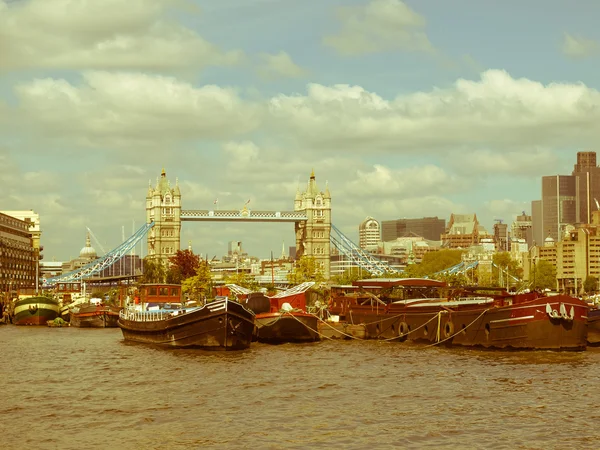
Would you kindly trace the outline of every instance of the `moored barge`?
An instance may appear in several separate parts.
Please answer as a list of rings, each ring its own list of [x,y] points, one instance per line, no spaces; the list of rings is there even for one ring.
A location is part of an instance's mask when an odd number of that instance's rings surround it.
[[[399,278],[359,280],[353,283],[356,289],[341,295],[332,292],[328,311],[341,323],[364,326],[366,338],[422,342],[434,345],[438,344],[506,349],[529,349],[584,350],[587,344],[587,322],[588,306],[583,300],[565,295],[547,296],[537,292],[519,293],[509,293],[504,290],[479,288],[451,289],[444,282],[428,279]]]
[[[169,285],[151,284],[140,287],[141,303],[122,310],[118,322],[125,340],[176,348],[199,348],[209,350],[239,350],[248,348],[251,344],[254,331],[254,313],[247,309],[240,303],[223,298],[200,306],[190,306],[181,300],[181,285]]]
[[[48,321],[54,320],[58,315],[59,307],[58,302],[56,299],[44,296],[32,296],[18,299],[14,304],[14,312],[13,323],[16,325],[46,325]]]

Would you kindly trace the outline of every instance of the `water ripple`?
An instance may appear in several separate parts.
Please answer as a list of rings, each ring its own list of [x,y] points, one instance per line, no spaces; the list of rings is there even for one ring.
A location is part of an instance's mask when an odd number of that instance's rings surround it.
[[[2,449],[126,449],[250,448],[281,449],[332,448],[356,449],[437,448],[512,449],[597,448],[600,435],[593,425],[600,417],[596,410],[594,390],[600,365],[600,349],[578,353],[489,351],[468,349],[429,348],[392,342],[328,341],[314,344],[273,346],[258,344],[246,351],[225,353],[165,349],[124,342],[119,329],[96,330],[0,326],[0,371],[4,387],[0,421],[4,429]]]

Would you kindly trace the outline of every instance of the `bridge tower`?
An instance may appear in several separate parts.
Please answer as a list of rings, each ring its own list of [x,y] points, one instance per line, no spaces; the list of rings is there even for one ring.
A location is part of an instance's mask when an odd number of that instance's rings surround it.
[[[305,191],[302,194],[298,188],[295,199],[294,206],[294,211],[304,211],[308,220],[295,223],[296,245],[296,257],[308,256],[313,257],[320,266],[326,279],[330,278],[330,245],[331,223],[331,196],[328,188],[326,184],[325,192],[319,191],[316,182],[314,171],[313,169]]]
[[[149,184],[146,200],[146,211],[147,223],[154,221],[155,224],[148,234],[148,256],[152,259],[160,259],[166,264],[169,258],[175,254],[180,248],[181,220],[181,195],[177,180],[174,188],[171,188],[170,183],[167,179],[164,167],[159,178],[157,178],[156,187],[154,188]]]

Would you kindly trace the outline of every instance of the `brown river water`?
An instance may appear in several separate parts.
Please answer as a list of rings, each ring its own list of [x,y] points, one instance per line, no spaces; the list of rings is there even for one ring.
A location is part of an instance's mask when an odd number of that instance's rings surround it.
[[[596,406],[600,387],[600,348],[576,353],[547,352],[513,352],[425,347],[414,344],[366,341],[328,341],[307,345],[254,345],[249,350],[231,353],[165,349],[123,342],[120,329],[91,329],[0,326],[0,373],[2,384],[0,407],[0,449],[189,449],[200,448],[247,449],[369,449],[416,448],[497,449],[600,449],[600,411]]]

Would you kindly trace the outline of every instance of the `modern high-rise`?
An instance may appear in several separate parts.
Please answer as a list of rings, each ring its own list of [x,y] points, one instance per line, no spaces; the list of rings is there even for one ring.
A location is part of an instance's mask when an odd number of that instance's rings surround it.
[[[382,231],[382,241],[387,242],[392,241],[398,238],[412,234],[420,236],[428,240],[437,241],[441,241],[441,235],[445,233],[446,227],[445,219],[440,219],[437,217],[428,217],[412,219],[401,219],[386,221],[382,221],[381,229]]]
[[[561,241],[566,225],[578,223],[577,192],[577,177],[564,175],[542,176],[542,232],[545,237],[551,236],[556,241]]]
[[[577,222],[587,224],[591,223],[592,212],[599,209],[600,195],[600,169],[597,165],[595,152],[577,152],[577,164],[574,165],[574,169],[572,173],[577,179],[577,197],[578,218]]]
[[[364,250],[372,251],[377,250],[379,242],[381,241],[381,232],[379,222],[372,217],[368,216],[359,226],[359,247]]]
[[[577,152],[577,162],[571,175],[555,175],[542,177],[542,200],[532,202],[532,217],[533,239],[539,243],[549,236],[558,241],[562,240],[567,225],[587,224],[591,222],[592,212],[600,209],[600,169],[597,165],[596,152]]]

